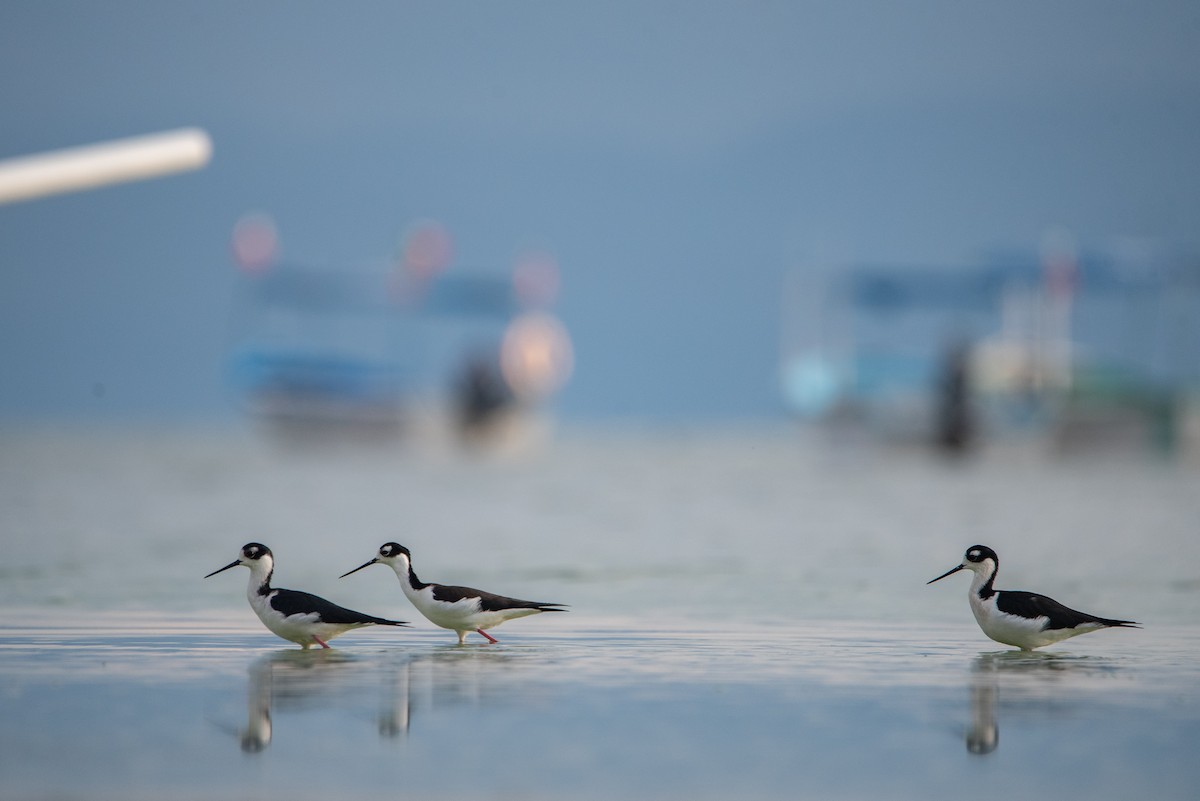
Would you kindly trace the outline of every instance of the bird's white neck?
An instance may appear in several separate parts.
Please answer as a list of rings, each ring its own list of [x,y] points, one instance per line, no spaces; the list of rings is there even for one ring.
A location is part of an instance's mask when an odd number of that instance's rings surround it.
[[[256,598],[267,595],[270,590],[270,582],[273,572],[273,561],[269,555],[249,563],[250,575],[247,588],[247,595],[253,604]]]
[[[409,557],[402,554],[390,563],[398,577],[405,593],[408,593],[416,590],[424,585],[415,575]]]
[[[972,570],[973,576],[969,592],[971,598],[981,600],[991,596],[994,592],[994,579],[998,571],[998,565],[990,558],[980,563],[979,567]]]

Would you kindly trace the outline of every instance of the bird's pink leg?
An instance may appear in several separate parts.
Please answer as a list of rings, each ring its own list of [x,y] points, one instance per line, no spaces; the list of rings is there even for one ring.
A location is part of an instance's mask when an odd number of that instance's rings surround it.
[[[499,641],[481,629],[476,629],[477,633],[481,635],[487,639],[491,644],[495,644]]]
[[[313,635],[313,639],[324,649],[329,649],[332,647],[315,635]]]

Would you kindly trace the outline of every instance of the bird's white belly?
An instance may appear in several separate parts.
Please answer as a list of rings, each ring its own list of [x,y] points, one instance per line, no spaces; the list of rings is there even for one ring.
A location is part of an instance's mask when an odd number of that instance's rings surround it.
[[[252,607],[264,625],[271,631],[283,639],[305,646],[315,645],[314,635],[327,642],[331,639],[344,633],[353,626],[324,623],[320,622],[317,613],[296,614],[284,616],[270,606],[269,599],[260,597],[252,600]]]
[[[312,635],[315,631],[316,616],[311,614],[283,616],[273,610],[268,609],[259,616],[266,627],[278,636],[284,639],[301,644],[310,644],[314,642]]]
[[[477,600],[468,598],[448,604],[434,600],[430,590],[406,593],[416,608],[431,622],[440,627],[455,630],[473,630],[481,627],[482,616],[488,614],[479,612]]]
[[[1075,636],[1091,629],[1082,627],[1076,628],[1045,629],[1048,617],[1027,618],[1002,612],[996,608],[996,596],[985,600],[972,593],[970,599],[971,608],[980,627],[989,638],[1001,643],[1028,650],[1048,645]]]
[[[465,598],[450,604],[433,600],[431,589],[417,591],[406,591],[406,594],[415,607],[431,622],[440,627],[458,631],[471,631],[491,628],[507,620],[537,613],[541,610],[527,608],[487,611],[481,610],[478,598]]]

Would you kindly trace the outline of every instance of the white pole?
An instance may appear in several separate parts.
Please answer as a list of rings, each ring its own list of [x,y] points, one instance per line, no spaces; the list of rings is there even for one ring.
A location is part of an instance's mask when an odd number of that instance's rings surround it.
[[[118,183],[152,178],[203,167],[211,159],[212,143],[207,133],[196,127],[128,138],[20,157],[0,160],[0,204],[32,199],[53,194],[85,190]]]

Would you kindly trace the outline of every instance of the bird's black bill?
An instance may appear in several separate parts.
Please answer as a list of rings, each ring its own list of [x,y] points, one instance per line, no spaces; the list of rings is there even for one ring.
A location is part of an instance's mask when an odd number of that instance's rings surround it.
[[[347,576],[376,563],[379,559],[373,559],[356,568],[343,574],[339,578]]]
[[[939,576],[927,582],[927,585],[933,583],[949,576],[965,568],[965,566],[960,564],[954,568]]]
[[[235,560],[227,565],[209,574],[207,574],[204,578],[210,577],[226,570],[237,566],[241,564],[240,560]]]

